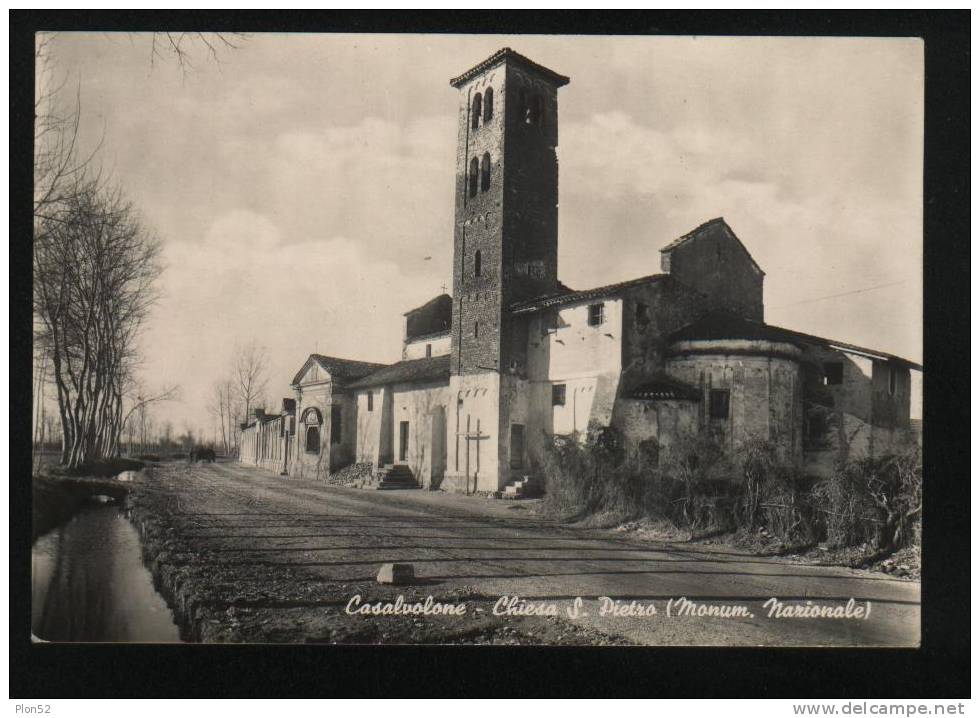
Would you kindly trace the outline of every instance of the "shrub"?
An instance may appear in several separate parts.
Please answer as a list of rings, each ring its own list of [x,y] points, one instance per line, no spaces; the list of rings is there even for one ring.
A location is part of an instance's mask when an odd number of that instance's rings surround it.
[[[734,515],[736,526],[746,530],[765,529],[772,535],[787,543],[812,543],[819,539],[821,528],[813,505],[810,482],[793,466],[780,461],[774,444],[768,441],[752,441],[743,445],[740,454],[742,479]]]
[[[593,423],[585,435],[556,436],[545,442],[546,448],[543,466],[546,486],[546,505],[551,512],[561,517],[569,519],[604,513],[614,514],[624,519],[638,515],[643,505],[644,484],[649,478],[649,471],[637,461],[627,461],[624,441],[620,432],[612,427],[603,427]]]
[[[709,528],[724,529],[732,525],[733,486],[729,479],[728,468],[723,449],[710,435],[698,435],[678,441],[661,451],[661,466],[651,488],[652,493],[647,502],[648,511],[659,513],[669,519],[676,525],[690,531],[692,537],[699,531]]]
[[[840,465],[830,479],[816,482],[779,458],[775,445],[761,440],[742,446],[734,467],[719,444],[708,434],[694,435],[662,448],[653,440],[641,441],[628,452],[622,435],[614,428],[591,425],[586,435],[556,436],[547,440],[543,469],[546,485],[545,506],[554,514],[566,520],[601,515],[624,521],[642,516],[664,519],[694,535],[705,530],[764,530],[788,545],[812,544],[824,538],[837,547],[873,543],[886,553],[919,542],[922,483],[921,458],[917,448],[904,455],[854,461]]]
[[[905,454],[854,460],[840,464],[831,477],[815,486],[814,496],[818,509],[825,515],[826,535],[829,542],[839,547],[872,542],[880,551],[893,551],[906,545],[916,544],[919,540],[918,523],[921,517],[922,489],[921,454],[916,446]]]

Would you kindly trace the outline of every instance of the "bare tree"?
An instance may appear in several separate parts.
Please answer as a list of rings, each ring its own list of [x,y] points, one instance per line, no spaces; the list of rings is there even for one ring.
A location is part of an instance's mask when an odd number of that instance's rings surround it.
[[[231,455],[236,444],[237,428],[236,424],[238,413],[235,408],[237,395],[235,382],[229,379],[225,379],[214,382],[209,410],[213,417],[217,420],[219,429],[218,434],[225,455]]]
[[[160,436],[160,440],[165,447],[169,450],[173,445],[174,428],[172,422],[166,421],[162,427]]]
[[[89,181],[64,200],[55,217],[44,217],[36,227],[34,246],[34,309],[42,324],[36,339],[50,356],[64,438],[61,463],[74,467],[88,460],[115,455],[123,426],[123,395],[132,377],[137,335],[155,298],[153,287],[159,272],[159,245],[139,222],[135,212],[118,191],[108,192],[95,181]]]
[[[140,448],[138,453],[146,453],[146,427],[148,408],[154,404],[175,399],[179,392],[179,386],[173,385],[157,391],[146,391],[138,386],[135,391],[135,395],[130,398],[131,405],[122,420],[122,427],[128,434],[129,453],[133,454],[133,440],[136,435],[140,435]]]
[[[268,357],[265,347],[258,345],[254,340],[236,349],[234,372],[239,403],[243,410],[244,421],[249,415],[250,411],[256,407],[256,402],[265,395],[268,378]]]
[[[202,50],[210,61],[220,62],[220,52],[238,49],[248,38],[248,34],[242,33],[199,32],[152,32],[150,57],[151,67],[158,61],[172,58],[176,61],[178,68],[185,73],[193,69],[195,53]]]
[[[50,52],[51,34],[39,33],[36,40],[35,57],[36,76],[35,95],[34,168],[34,202],[33,213],[36,232],[41,222],[58,222],[62,218],[64,207],[93,182],[91,167],[99,146],[85,157],[79,154],[79,133],[81,117],[80,86],[76,85],[73,100],[66,100],[66,94],[69,78],[67,74],[58,74],[54,68]]]

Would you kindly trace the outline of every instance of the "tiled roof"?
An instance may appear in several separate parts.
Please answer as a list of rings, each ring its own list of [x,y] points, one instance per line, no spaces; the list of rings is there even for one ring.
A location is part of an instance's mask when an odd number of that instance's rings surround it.
[[[759,266],[741,241],[724,219],[723,217],[718,217],[705,222],[689,232],[674,240],[660,250],[661,253],[669,252],[681,245],[694,238],[715,227],[719,227],[728,234],[741,248],[757,270],[764,275],[765,273]]]
[[[345,359],[316,354],[311,354],[300,370],[295,376],[292,382],[293,386],[298,384],[309,367],[314,360],[318,365],[329,373],[332,378],[339,379],[358,379],[386,365],[383,364]]]
[[[512,313],[521,314],[534,312],[542,309],[574,303],[591,299],[613,296],[622,290],[648,283],[659,281],[670,275],[664,274],[655,274],[586,290],[558,292],[533,299],[517,303],[511,306]]]
[[[457,87],[473,77],[507,60],[515,61],[543,75],[560,87],[569,83],[570,79],[551,70],[537,63],[507,47],[503,47],[488,58],[450,81],[450,86]]]
[[[659,251],[666,252],[671,250],[691,239],[710,227],[716,225],[727,225],[723,217],[719,217],[707,221],[696,227],[696,228],[672,241]]]
[[[448,380],[450,371],[450,355],[441,355],[436,357],[415,359],[402,361],[380,369],[367,376],[349,384],[347,388],[364,388],[399,383],[405,383],[442,380]]]
[[[688,400],[697,401],[701,399],[701,394],[697,388],[667,376],[660,376],[638,385],[631,390],[627,392],[627,397],[632,399],[649,400]]]
[[[747,319],[729,311],[720,310],[711,312],[695,322],[682,328],[670,336],[671,341],[738,339],[770,341],[791,343],[798,346],[815,345],[868,356],[869,358],[897,363],[911,369],[922,370],[922,366],[901,357],[876,350],[783,328]]]

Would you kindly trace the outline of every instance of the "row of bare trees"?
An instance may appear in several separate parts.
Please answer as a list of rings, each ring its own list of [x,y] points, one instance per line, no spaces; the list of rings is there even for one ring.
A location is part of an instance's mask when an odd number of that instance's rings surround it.
[[[80,138],[82,113],[80,85],[70,92],[67,75],[55,72],[52,60],[53,34],[41,33],[37,35],[35,88],[33,294],[35,358],[35,446],[43,447],[54,433],[47,411],[50,400],[45,390],[53,385],[62,442],[61,463],[70,467],[119,454],[125,431],[130,451],[136,441],[145,446],[148,440],[148,409],[152,404],[176,398],[176,385],[150,391],[139,382],[137,340],[156,297],[155,282],[161,271],[160,244],[141,221],[133,205],[103,174],[97,163],[101,141],[90,151],[82,152]],[[218,49],[234,49],[245,39],[245,35],[213,33],[150,33],[150,62],[171,56],[184,73],[192,67],[192,52],[203,47],[211,60],[218,60]]]
[[[218,433],[225,455],[231,455],[237,451],[238,447],[240,424],[245,421],[255,408],[265,408],[265,397],[268,380],[269,363],[267,349],[253,341],[246,344],[236,347],[232,363],[227,376],[216,381],[213,386],[209,405],[209,409],[219,428]]]
[[[62,463],[74,467],[88,460],[115,455],[123,423],[123,399],[130,388],[137,359],[136,340],[156,296],[153,283],[161,270],[159,244],[140,222],[134,210],[119,191],[102,186],[97,179],[81,178],[57,207],[47,213],[35,226],[34,261],[34,302],[43,327],[36,338],[49,359],[56,390],[64,440]]]
[[[65,83],[54,82],[47,55],[49,39],[41,36],[36,51],[38,82],[35,95],[33,294],[35,352],[40,358],[36,376],[42,416],[45,408],[44,386],[54,384],[62,436],[61,463],[72,467],[117,453],[125,420],[124,399],[133,391],[139,332],[156,297],[154,282],[161,270],[159,243],[142,223],[132,204],[106,180],[94,161],[95,153],[85,155],[79,150],[80,100],[65,103]],[[143,402],[142,398],[129,409],[129,415]]]

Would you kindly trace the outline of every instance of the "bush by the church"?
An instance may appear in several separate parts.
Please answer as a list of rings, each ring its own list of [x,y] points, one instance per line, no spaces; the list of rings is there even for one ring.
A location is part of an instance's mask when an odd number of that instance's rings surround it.
[[[855,460],[839,465],[831,478],[821,482],[814,489],[815,502],[824,516],[826,539],[833,546],[872,545],[884,554],[908,546],[918,546],[921,540],[922,476],[921,451],[916,447],[903,454]]]
[[[591,425],[585,435],[555,436],[547,441],[543,469],[546,487],[545,505],[550,514],[568,522],[602,517],[607,524],[643,518],[664,520],[694,537],[708,533],[736,532],[743,537],[763,536],[786,550],[813,546],[822,541],[841,547],[869,544],[887,552],[918,543],[921,505],[921,458],[917,451],[905,455],[852,461],[841,465],[830,479],[820,481],[803,474],[798,468],[779,459],[775,447],[768,441],[751,442],[740,447],[734,463],[710,435],[693,436],[662,448],[652,439],[630,447],[616,428]]]

